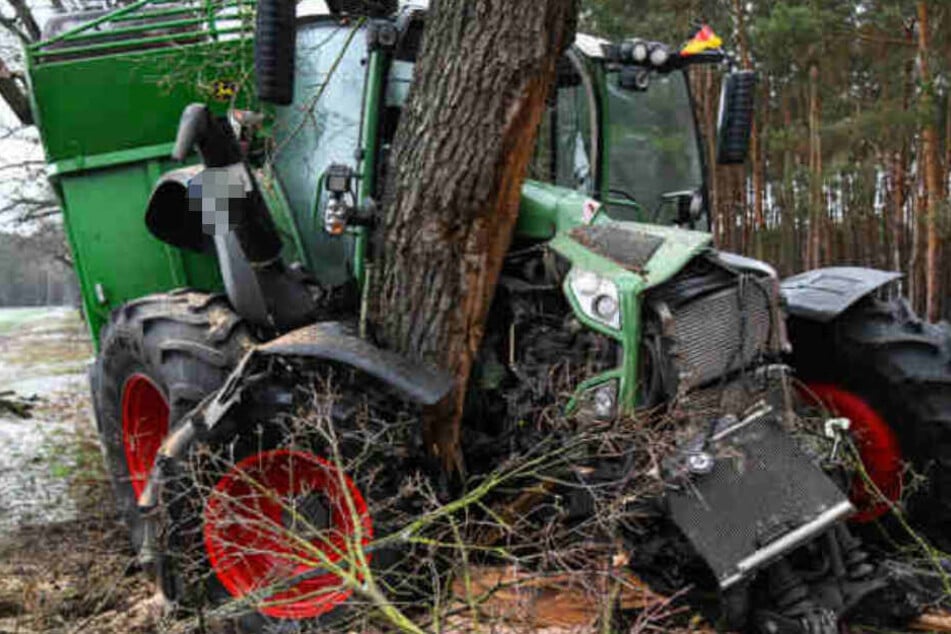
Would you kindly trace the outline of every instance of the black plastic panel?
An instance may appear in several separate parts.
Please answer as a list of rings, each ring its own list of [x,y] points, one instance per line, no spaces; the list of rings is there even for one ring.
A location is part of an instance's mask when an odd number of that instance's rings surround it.
[[[858,267],[830,267],[806,272],[783,280],[781,284],[782,295],[785,299],[788,312],[793,315],[821,322],[827,322],[835,318],[860,299],[886,284],[902,277],[901,273]]]
[[[718,432],[708,449],[715,461],[712,471],[704,475],[682,474],[669,478],[670,484],[679,488],[667,494],[672,517],[710,567],[721,585],[725,587],[743,579],[777,558],[819,535],[853,510],[846,497],[833,481],[802,453],[782,428],[775,414],[766,414],[729,430]]]
[[[654,235],[622,228],[616,225],[602,225],[578,227],[570,232],[572,238],[597,254],[612,260],[630,270],[637,271],[642,270],[656,251],[664,242],[663,238]]]

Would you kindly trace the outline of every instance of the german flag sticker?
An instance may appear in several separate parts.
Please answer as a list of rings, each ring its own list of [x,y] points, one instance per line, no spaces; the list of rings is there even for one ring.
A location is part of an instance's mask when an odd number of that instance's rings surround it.
[[[713,30],[709,25],[704,24],[697,32],[681,49],[680,55],[684,57],[694,55],[709,50],[722,48],[722,40]]]

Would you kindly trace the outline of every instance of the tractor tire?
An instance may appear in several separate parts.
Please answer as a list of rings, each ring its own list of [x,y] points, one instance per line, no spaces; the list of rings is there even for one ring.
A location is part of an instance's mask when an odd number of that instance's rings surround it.
[[[90,376],[98,428],[106,467],[111,477],[119,513],[129,529],[133,548],[137,553],[142,543],[143,525],[136,500],[143,489],[160,443],[183,416],[208,394],[219,387],[251,342],[246,326],[232,310],[223,296],[183,290],[165,294],[155,294],[132,301],[115,310],[102,332],[100,350]]]
[[[313,537],[313,524],[326,523],[326,531],[345,533],[360,524],[367,540],[394,533],[402,520],[418,515],[423,500],[402,490],[407,477],[421,469],[417,458],[418,414],[387,393],[382,385],[355,370],[327,363],[318,373],[334,378],[323,381],[295,374],[271,379],[261,392],[244,394],[241,407],[222,426],[234,431],[222,436],[196,438],[181,457],[168,466],[161,497],[173,501],[161,508],[158,580],[164,595],[188,610],[230,612],[230,626],[243,633],[322,631],[363,630],[354,624],[367,614],[350,590],[331,592],[315,589],[334,584],[336,579],[307,570],[315,585],[275,606],[249,597],[290,574],[281,553],[294,551],[295,535],[319,545],[323,537]],[[389,598],[410,596],[410,583],[397,573],[411,557],[406,545],[374,549],[368,558],[373,575],[384,582]],[[277,386],[292,387],[300,398],[268,402],[268,396],[281,391]],[[300,527],[282,504],[297,507],[307,523]],[[342,508],[345,490],[356,509]],[[330,444],[324,433],[329,429],[338,441]],[[292,490],[297,482],[304,490]]]
[[[903,299],[887,300],[869,296],[828,325],[795,318],[790,319],[789,332],[793,350],[793,364],[799,378],[827,393],[844,406],[888,425],[884,435],[897,439],[898,464],[909,467],[925,477],[924,485],[909,492],[908,479],[898,474],[898,494],[904,481],[907,510],[914,526],[945,550],[951,548],[951,335],[947,323],[929,324],[919,319]]]

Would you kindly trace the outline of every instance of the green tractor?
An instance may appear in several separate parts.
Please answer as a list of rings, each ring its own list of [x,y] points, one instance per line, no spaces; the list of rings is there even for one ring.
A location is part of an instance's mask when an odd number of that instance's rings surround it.
[[[448,376],[377,346],[365,325],[366,283],[388,154],[412,77],[427,9],[334,1],[311,16],[284,0],[198,2],[139,0],[112,12],[61,17],[28,52],[29,74],[53,186],[59,195],[97,357],[90,378],[105,460],[135,548],[169,599],[183,605],[236,603],[245,629],[327,626],[358,603],[399,591],[399,581],[374,582],[366,572],[398,560],[419,509],[403,498],[407,479],[422,478],[443,492],[452,488],[419,445],[419,411],[442,400],[452,384]],[[891,579],[861,543],[868,524],[907,508],[918,528],[946,547],[951,533],[951,349],[946,328],[922,322],[898,295],[899,274],[853,267],[823,268],[780,281],[770,265],[713,248],[709,232],[706,159],[686,72],[699,63],[726,67],[716,154],[721,163],[744,162],[752,117],[754,76],[737,70],[706,27],[682,50],[642,39],[613,43],[580,34],[560,62],[508,252],[465,403],[463,450],[471,473],[490,473],[512,456],[557,437],[570,446],[572,434],[609,435],[623,423],[671,429],[671,443],[651,473],[661,491],[629,511],[631,564],[649,580],[700,569],[724,627],[766,632],[829,633],[888,590]],[[615,457],[574,471],[593,480],[564,495],[570,516],[585,516],[585,495],[605,482],[626,483],[643,464],[630,458],[640,447],[623,447]],[[912,488],[911,469],[926,477]]]

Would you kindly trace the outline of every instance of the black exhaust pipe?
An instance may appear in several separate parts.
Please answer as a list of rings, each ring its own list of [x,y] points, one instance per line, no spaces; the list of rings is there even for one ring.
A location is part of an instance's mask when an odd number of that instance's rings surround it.
[[[289,105],[293,99],[295,51],[296,45],[296,2],[292,0],[259,0],[257,4],[257,13],[255,39],[255,62],[258,96],[260,100],[277,105]]]

